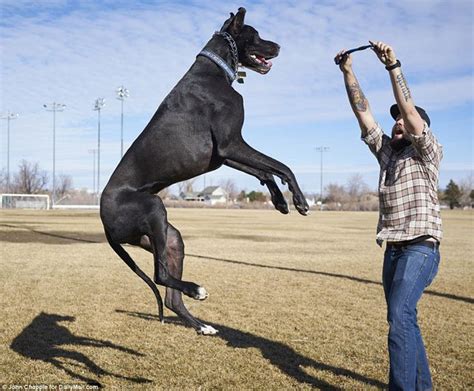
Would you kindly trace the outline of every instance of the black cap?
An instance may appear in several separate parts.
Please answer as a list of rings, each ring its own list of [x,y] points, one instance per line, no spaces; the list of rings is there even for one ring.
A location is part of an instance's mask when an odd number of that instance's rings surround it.
[[[423,108],[416,106],[415,107],[417,111],[420,115],[423,120],[430,126],[430,119],[429,117]],[[398,104],[393,104],[390,109],[390,113],[394,120],[400,115],[400,111],[397,105]]]

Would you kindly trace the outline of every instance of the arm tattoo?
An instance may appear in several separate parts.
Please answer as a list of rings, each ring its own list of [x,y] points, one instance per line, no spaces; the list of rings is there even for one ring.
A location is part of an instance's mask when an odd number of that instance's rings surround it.
[[[396,81],[402,92],[404,98],[407,103],[410,98],[411,98],[411,94],[406,81],[404,77],[403,73],[399,72],[401,73],[396,76]]]
[[[357,111],[362,112],[367,111],[368,105],[367,100],[358,83],[354,81],[354,83],[350,85],[346,84],[346,88],[349,98],[351,106]]]

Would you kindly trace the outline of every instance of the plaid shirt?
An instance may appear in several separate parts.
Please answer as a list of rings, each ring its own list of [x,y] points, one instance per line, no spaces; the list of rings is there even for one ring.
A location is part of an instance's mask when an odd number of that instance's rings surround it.
[[[438,187],[439,165],[443,155],[441,146],[425,122],[425,127],[421,136],[408,135],[413,143],[397,153],[390,145],[391,138],[384,134],[378,124],[367,132],[366,136],[362,138],[377,159],[381,168],[379,179],[379,220],[377,228],[377,242],[380,246],[384,240],[394,242],[409,240],[425,235],[429,235],[440,241],[442,237],[442,231],[439,202],[437,193]]]

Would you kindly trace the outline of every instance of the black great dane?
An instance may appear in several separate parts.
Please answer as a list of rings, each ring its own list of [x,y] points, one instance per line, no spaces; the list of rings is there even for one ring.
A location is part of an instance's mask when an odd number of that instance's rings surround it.
[[[244,24],[245,8],[239,8],[238,13],[226,20],[220,31],[216,32],[197,57],[192,66],[164,100],[147,126],[133,143],[116,168],[102,194],[100,212],[107,239],[111,246],[130,268],[146,282],[153,291],[157,300],[160,319],[163,320],[163,303],[155,283],[166,287],[165,305],[201,334],[215,334],[217,330],[201,322],[190,314],[183,304],[181,293],[198,300],[204,300],[208,295],[205,289],[192,282],[182,280],[184,252],[184,244],[179,231],[168,222],[167,213],[162,201],[156,194],[161,190],[173,184],[216,169],[223,164],[256,177],[268,188],[275,208],[285,215],[289,212],[288,205],[273,177],[279,177],[293,194],[293,203],[300,214],[306,215],[309,208],[292,171],[284,164],[255,150],[244,141],[241,132],[244,119],[243,98],[231,87],[240,65],[262,74],[269,72],[272,64],[268,60],[277,56],[279,52],[279,44],[261,39],[255,28]],[[154,258],[154,282],[149,278],[135,263],[121,245],[125,243],[139,246],[151,252]]]

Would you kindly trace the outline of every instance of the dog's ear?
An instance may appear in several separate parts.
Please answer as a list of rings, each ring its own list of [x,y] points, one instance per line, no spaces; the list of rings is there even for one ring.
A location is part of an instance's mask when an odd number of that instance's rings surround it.
[[[220,30],[220,32],[226,32],[233,20],[234,20],[235,16],[231,11],[230,16],[224,23]]]
[[[232,13],[230,13],[230,18],[224,22],[224,24],[221,29],[221,32],[228,31],[231,35],[235,36],[239,35],[244,24],[244,20],[246,11],[244,7],[240,7],[236,15]]]

